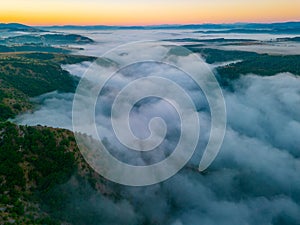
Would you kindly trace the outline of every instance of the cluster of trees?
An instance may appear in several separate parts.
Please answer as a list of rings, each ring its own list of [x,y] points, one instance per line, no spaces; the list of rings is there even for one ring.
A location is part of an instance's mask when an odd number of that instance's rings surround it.
[[[205,58],[206,62],[210,64],[214,63],[230,61],[239,60],[253,59],[257,57],[259,57],[260,54],[253,52],[242,51],[232,50],[223,50],[206,48],[202,48],[190,46],[186,46],[188,49],[195,53],[199,53]]]
[[[93,206],[89,205],[91,196],[99,201],[103,198],[102,191],[106,194],[110,193],[111,199],[117,201],[121,200],[118,194],[113,191],[113,183],[106,181],[93,171],[84,160],[76,146],[75,139],[72,132],[61,129],[57,129],[40,126],[31,127],[29,126],[19,126],[9,122],[0,123],[0,224],[9,224],[9,221],[15,220],[15,224],[57,225],[64,223],[79,224],[85,224],[91,221],[95,222],[95,218],[103,220],[101,211],[93,211]],[[81,203],[88,207],[91,214],[85,215]],[[106,186],[103,190],[98,188]],[[77,198],[81,199],[78,203]]]
[[[296,75],[300,75],[300,55],[279,55],[259,54],[254,52],[240,51],[235,50],[231,51],[215,49],[203,48],[196,47],[190,46],[189,49],[195,53],[199,53],[205,58],[206,62],[211,64],[214,63],[230,61],[241,60],[241,61],[217,68],[217,77],[220,83],[224,86],[230,86],[230,80],[239,78],[240,76],[252,73],[262,76],[270,76],[275,75],[279,73],[288,72],[292,73]]]
[[[29,222],[27,224],[33,224],[30,218],[38,209],[33,208],[33,212],[31,213],[28,206],[28,202],[40,204],[44,195],[51,191],[54,187],[69,180],[75,169],[75,161],[74,154],[69,150],[70,140],[67,135],[63,135],[52,129],[43,127],[36,127],[18,126],[8,122],[0,123],[0,206],[5,207],[5,214],[7,218],[18,219]],[[41,221],[44,221],[44,216],[41,216]],[[4,222],[0,218],[0,223]],[[40,223],[43,224],[50,224],[48,223]]]
[[[244,61],[233,64],[223,67],[219,68],[218,71],[221,76],[231,79],[237,78],[241,75],[252,73],[257,74],[263,76],[270,76],[274,75],[278,73],[288,72],[292,73],[296,75],[300,75],[300,55],[269,55],[263,54],[252,58],[244,60]]]
[[[4,104],[1,104],[0,102],[0,121],[4,121],[8,119],[9,118],[14,117],[15,115],[10,107]]]
[[[22,92],[31,97],[37,96],[42,94],[56,90],[66,92],[70,92],[74,91],[76,85],[72,76],[66,71],[62,70],[59,64],[48,61],[44,61],[36,60],[26,59],[22,57],[7,57],[0,60],[0,79],[3,80],[15,88],[22,91]]]

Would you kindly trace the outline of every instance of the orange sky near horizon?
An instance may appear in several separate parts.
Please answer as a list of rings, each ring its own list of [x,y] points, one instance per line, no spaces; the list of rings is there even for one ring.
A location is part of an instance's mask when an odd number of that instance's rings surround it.
[[[94,25],[98,24],[111,25],[143,25],[166,24],[216,23],[247,22],[268,22],[291,21],[300,21],[300,0],[185,0],[153,0],[149,1],[145,0],[112,0],[110,1],[104,0],[14,0],[5,0],[1,2],[0,13],[0,22],[5,23],[16,22],[31,25],[63,25],[67,24],[86,25]]]

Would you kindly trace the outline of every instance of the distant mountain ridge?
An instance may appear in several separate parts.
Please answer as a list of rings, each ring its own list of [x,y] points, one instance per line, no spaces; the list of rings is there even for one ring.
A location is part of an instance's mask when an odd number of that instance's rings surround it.
[[[233,23],[215,24],[211,23],[203,24],[189,24],[183,25],[177,24],[173,24],[142,26],[113,26],[103,25],[83,26],[73,25],[51,26],[29,26],[17,23],[0,23],[0,31],[14,32],[18,31],[29,32],[41,32],[47,30],[156,30],[168,30],[172,29],[187,30],[195,30],[195,32],[204,33],[247,33],[245,34],[254,33],[259,33],[282,34],[300,34],[300,21],[293,22],[289,22],[267,23]]]
[[[257,32],[262,33],[274,33],[278,34],[283,33],[283,34],[296,33],[300,33],[300,21],[294,22],[270,23],[241,23],[219,24],[198,24],[176,25],[165,25],[143,26],[108,26],[104,25],[84,26],[70,25],[58,26],[54,26],[36,27],[42,29],[48,29],[53,30],[51,29],[86,30],[137,30],[166,29],[184,29],[199,30],[199,32],[214,33],[235,33],[233,32],[240,33],[253,33]]]

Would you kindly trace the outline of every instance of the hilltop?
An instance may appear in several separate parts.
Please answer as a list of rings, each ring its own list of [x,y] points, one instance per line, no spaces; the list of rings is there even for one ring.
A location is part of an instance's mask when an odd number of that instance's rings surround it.
[[[42,30],[37,28],[21,24],[17,23],[0,23],[0,31],[13,32],[21,31],[24,32],[41,32]]]

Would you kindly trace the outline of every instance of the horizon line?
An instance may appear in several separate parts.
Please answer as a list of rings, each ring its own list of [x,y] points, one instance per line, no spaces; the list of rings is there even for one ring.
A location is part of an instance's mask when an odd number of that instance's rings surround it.
[[[275,21],[269,22],[271,21],[266,22],[258,21],[260,22],[248,21],[227,22],[214,23],[214,22],[194,23],[174,23],[150,24],[145,24],[143,25],[139,24],[125,25],[120,24],[116,25],[102,24],[54,24],[36,25],[32,25],[25,23],[16,22],[2,23],[0,21],[0,24],[20,24],[33,27],[54,27],[75,26],[80,27],[95,26],[116,27],[143,27],[172,26],[177,26],[198,25],[224,25],[245,24],[273,24],[280,23],[300,23],[300,20],[288,20],[284,21]]]

